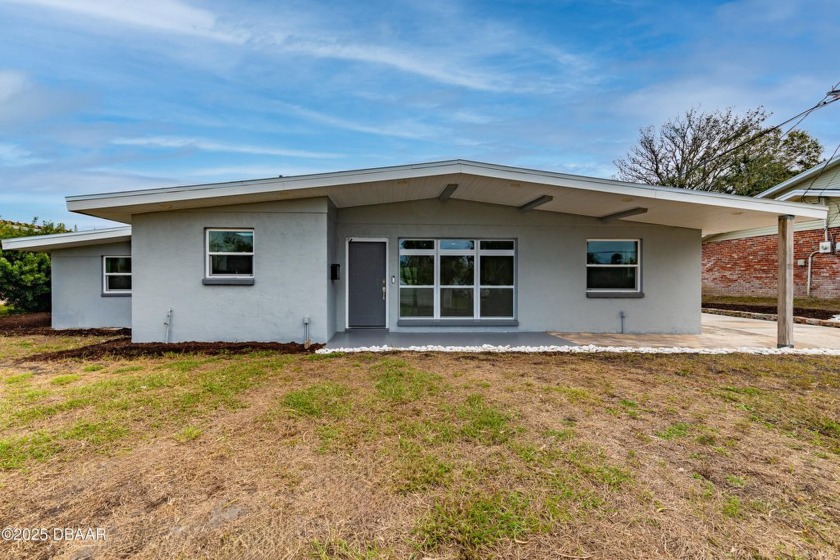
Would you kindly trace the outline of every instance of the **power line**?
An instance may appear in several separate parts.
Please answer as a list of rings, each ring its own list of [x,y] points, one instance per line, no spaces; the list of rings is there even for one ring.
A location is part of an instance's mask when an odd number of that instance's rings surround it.
[[[840,144],[838,144],[833,153],[831,157],[826,159],[820,170],[814,177],[802,195],[803,200],[807,195],[816,182],[823,174],[829,165],[834,159],[840,149]],[[817,196],[821,197],[827,187],[826,185],[820,192]]]
[[[799,121],[788,130],[783,136],[790,132],[794,128],[800,124],[806,117],[816,110],[840,100],[840,90],[837,89],[840,85],[840,81],[832,90],[828,92],[822,100],[815,105],[781,123],[763,130],[737,145],[705,161],[701,165],[730,153],[757,139],[766,135],[775,130],[779,129],[799,117]]]
[[[796,127],[808,116],[813,112],[834,102],[840,100],[840,82],[838,82],[824,97],[820,102],[781,123],[763,130],[740,143],[699,163],[687,171],[688,174],[703,166],[740,148],[776,130],[797,119],[800,119],[781,136],[783,137]]]

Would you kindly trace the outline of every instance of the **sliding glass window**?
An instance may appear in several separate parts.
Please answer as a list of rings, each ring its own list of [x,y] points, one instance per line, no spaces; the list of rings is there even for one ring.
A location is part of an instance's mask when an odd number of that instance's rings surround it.
[[[400,243],[400,318],[452,319],[514,319],[515,297],[515,242],[510,240],[444,239],[402,239]]]

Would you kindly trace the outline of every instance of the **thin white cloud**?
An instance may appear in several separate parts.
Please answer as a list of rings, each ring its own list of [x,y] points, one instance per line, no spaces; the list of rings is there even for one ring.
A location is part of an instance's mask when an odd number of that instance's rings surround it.
[[[29,83],[25,74],[15,71],[0,71],[0,105],[4,105],[9,102],[17,95],[26,89]]]
[[[288,177],[293,176],[325,172],[323,167],[312,168],[306,167],[288,167],[248,166],[235,166],[192,169],[182,174],[184,177],[192,177],[222,181],[277,177],[281,175]]]
[[[227,144],[196,138],[161,136],[153,136],[149,137],[125,138],[116,138],[110,142],[117,145],[150,147],[156,148],[193,149],[205,151],[290,157],[313,158],[332,158],[341,157],[341,154],[300,150],[296,150],[247,145]]]
[[[383,125],[368,125],[297,106],[288,105],[288,110],[293,113],[309,120],[337,128],[374,135],[418,140],[431,138],[440,134],[442,130],[414,121],[405,121]]]
[[[4,133],[9,134],[14,125],[23,125],[24,132],[29,124],[46,118],[52,115],[63,113],[81,106],[84,102],[83,98],[78,93],[71,91],[57,91],[38,83],[34,83],[26,73],[8,70],[0,70],[0,138]]]
[[[277,18],[275,9],[261,21],[253,14],[231,12],[219,15],[207,9],[197,8],[179,0],[1,0],[3,2],[73,13],[92,19],[149,31],[204,38],[239,45],[245,49],[292,56],[304,56],[385,66],[407,74],[422,77],[438,83],[489,92],[547,93],[562,90],[580,82],[589,66],[586,57],[568,53],[552,45],[542,45],[520,30],[492,21],[473,21],[474,27],[487,26],[485,35],[494,37],[494,41],[472,40],[461,33],[461,24],[455,29],[435,22],[442,29],[430,31],[417,41],[395,40],[392,35],[377,42],[357,37],[370,35],[355,22],[318,17],[318,8]],[[550,70],[523,75],[515,63],[507,70],[497,64],[499,56],[513,60],[519,58],[539,59]],[[195,51],[172,51],[172,56],[182,58]],[[110,28],[88,26],[95,32],[104,32]],[[347,35],[347,24],[352,24],[355,35]]]
[[[385,46],[345,43],[329,40],[312,40],[287,37],[277,45],[286,52],[324,58],[329,58],[384,65],[406,73],[418,75],[441,83],[473,89],[498,92],[508,90],[509,86],[502,84],[498,78],[488,72],[473,71],[467,67],[454,67],[441,61],[442,57],[434,53],[426,52],[419,56],[412,56],[405,48],[393,48]]]
[[[24,4],[28,7],[37,6],[44,8],[76,13],[83,16],[156,31],[203,37],[225,42],[240,43],[247,39],[246,34],[228,29],[222,29],[218,24],[217,17],[210,11],[193,7],[177,0],[7,0],[3,1]]]
[[[486,114],[479,113],[469,109],[463,109],[457,111],[450,116],[455,121],[467,124],[482,125],[490,124],[496,121],[497,117]]]
[[[46,160],[34,156],[33,153],[14,144],[4,143],[0,143],[0,166],[4,166],[8,167],[29,165],[39,163],[44,163]]]

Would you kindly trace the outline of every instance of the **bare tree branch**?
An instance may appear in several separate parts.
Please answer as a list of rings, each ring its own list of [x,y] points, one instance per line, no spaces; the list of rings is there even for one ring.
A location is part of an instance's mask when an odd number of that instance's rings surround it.
[[[624,157],[614,162],[618,170],[617,178],[624,181],[747,195],[754,195],[820,162],[822,147],[818,141],[804,131],[794,131],[783,138],[779,129],[763,127],[768,114],[761,106],[739,116],[730,108],[709,113],[703,113],[693,108],[665,123],[658,130],[651,126],[640,129],[638,142]]]

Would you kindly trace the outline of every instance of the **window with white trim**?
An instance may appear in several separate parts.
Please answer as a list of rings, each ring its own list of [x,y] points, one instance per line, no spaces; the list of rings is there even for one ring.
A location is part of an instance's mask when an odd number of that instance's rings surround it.
[[[110,294],[130,294],[132,287],[131,256],[103,256],[103,293]]]
[[[640,261],[640,240],[612,239],[595,239],[587,241],[586,286],[588,292],[640,292],[641,286]]]
[[[252,278],[254,274],[254,229],[206,229],[206,238],[207,257],[206,262],[206,277],[211,278],[215,277],[228,278]]]
[[[447,239],[402,239],[399,243],[400,273],[400,318],[451,319],[513,319],[515,311],[515,272],[516,260],[514,240]]]

